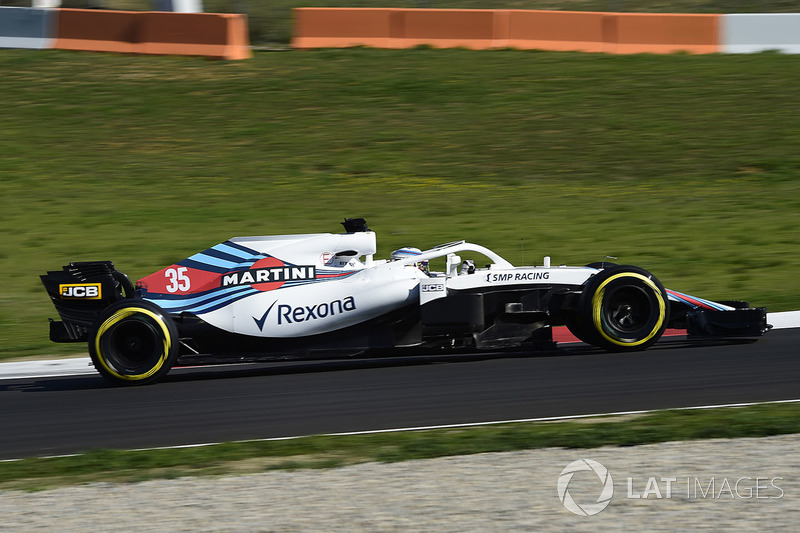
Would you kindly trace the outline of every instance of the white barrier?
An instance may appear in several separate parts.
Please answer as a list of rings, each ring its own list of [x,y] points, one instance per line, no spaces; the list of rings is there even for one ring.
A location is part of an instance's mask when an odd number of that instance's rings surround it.
[[[800,53],[800,13],[790,14],[735,14],[721,15],[720,38],[722,51],[726,53],[753,53],[772,50],[795,54]]]
[[[202,0],[156,0],[152,2],[153,10],[162,11],[188,13],[202,13],[203,9]]]
[[[0,7],[0,48],[14,48],[41,49],[52,48],[54,38],[56,18],[53,10],[16,7]]]

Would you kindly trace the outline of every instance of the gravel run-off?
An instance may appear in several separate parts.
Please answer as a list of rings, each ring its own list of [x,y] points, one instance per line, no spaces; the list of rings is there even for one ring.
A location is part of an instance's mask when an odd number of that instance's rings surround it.
[[[662,531],[727,530],[795,530],[800,522],[800,434],[753,439],[687,441],[630,447],[607,447],[592,449],[546,449],[505,453],[492,453],[387,464],[369,463],[333,469],[268,472],[234,476],[186,478],[125,484],[99,483],[36,492],[0,491],[0,530],[7,532],[48,531],[223,531],[227,532],[282,531],[433,531],[438,532],[652,530]],[[594,516],[579,516],[564,508],[557,489],[558,479],[567,465],[582,458],[600,462],[612,476],[614,492],[608,506]],[[568,494],[581,506],[595,503],[604,488],[601,479],[590,470],[576,472],[567,486]]]

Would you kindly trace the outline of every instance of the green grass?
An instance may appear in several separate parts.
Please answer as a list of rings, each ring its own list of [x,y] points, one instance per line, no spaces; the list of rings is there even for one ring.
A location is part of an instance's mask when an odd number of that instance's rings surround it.
[[[278,441],[256,441],[221,444],[194,448],[133,451],[96,450],[79,456],[51,458],[35,458],[12,462],[0,462],[0,489],[36,490],[97,481],[134,482],[157,478],[173,478],[185,476],[252,473],[278,469],[327,468],[366,462],[392,462],[448,456],[554,447],[591,448],[602,446],[626,446],[692,439],[759,437],[800,432],[800,406],[796,404],[767,404],[750,407],[703,410],[673,410],[632,417],[590,418],[578,421],[551,423],[524,423],[464,428],[347,436],[317,436]]]
[[[528,9],[659,13],[747,13],[800,12],[800,0],[760,0],[755,2],[751,0],[393,0],[383,3],[377,3],[372,0],[202,0],[204,12],[231,13],[244,13],[248,15],[251,44],[258,45],[285,46],[291,41],[292,21],[292,9],[300,7],[370,7],[468,9]],[[93,5],[101,4],[108,9],[143,11],[152,9],[152,0],[94,0]],[[90,0],[62,0],[62,7],[84,8],[90,5]],[[30,0],[3,0],[2,5],[31,6]]]
[[[800,57],[774,54],[629,56],[503,51],[354,49],[256,54],[253,60],[225,63],[185,57],[154,57],[50,51],[0,50],[0,203],[0,266],[4,275],[0,305],[0,358],[84,351],[83,345],[54,345],[47,340],[47,317],[55,315],[37,276],[72,260],[112,260],[135,280],[231,236],[336,231],[343,216],[364,216],[378,233],[380,256],[403,244],[424,247],[462,238],[489,246],[516,264],[536,262],[551,254],[554,264],[584,264],[611,255],[652,270],[668,287],[711,298],[744,298],[775,311],[800,308],[797,274],[800,260],[800,165],[797,90],[800,85]]]

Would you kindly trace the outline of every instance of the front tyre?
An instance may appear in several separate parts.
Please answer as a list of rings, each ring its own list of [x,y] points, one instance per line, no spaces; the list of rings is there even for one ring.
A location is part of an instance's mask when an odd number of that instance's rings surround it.
[[[587,342],[610,351],[633,351],[646,349],[660,338],[666,328],[669,318],[669,308],[666,290],[656,277],[643,269],[631,266],[615,266],[601,271],[588,281],[579,299],[578,318],[581,333]]]
[[[94,366],[104,378],[115,384],[124,385],[141,385],[156,382],[168,373],[178,355],[178,331],[171,317],[158,306],[148,301],[128,299],[112,304],[99,316],[89,337],[89,350]]]

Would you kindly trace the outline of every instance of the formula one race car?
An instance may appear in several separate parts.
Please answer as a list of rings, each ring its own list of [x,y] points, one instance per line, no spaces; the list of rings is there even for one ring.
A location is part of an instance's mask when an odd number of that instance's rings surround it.
[[[75,262],[40,277],[63,320],[50,322],[50,339],[56,342],[87,342],[94,366],[107,379],[118,384],[142,384],[160,380],[178,359],[201,355],[224,360],[340,357],[423,351],[533,349],[553,346],[551,327],[565,324],[581,341],[611,351],[643,350],[658,340],[667,327],[687,328],[689,337],[757,337],[768,331],[765,308],[751,308],[745,301],[714,302],[665,289],[655,276],[638,267],[599,263],[580,267],[552,266],[547,256],[540,266],[516,267],[486,247],[458,240],[423,251],[413,248],[397,249],[388,260],[375,260],[376,238],[363,219],[344,219],[345,234],[311,234],[232,238],[139,280],[135,286],[109,262]],[[474,259],[462,260],[458,253],[486,258],[485,266],[477,267]],[[431,271],[431,261],[443,263],[443,271]]]

